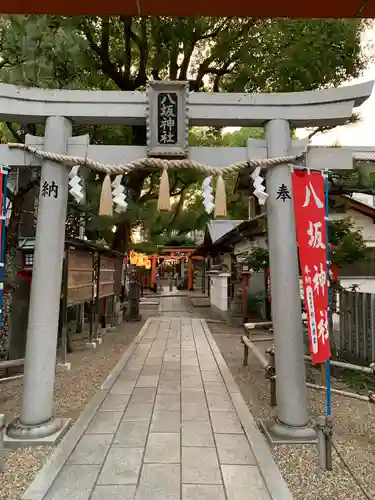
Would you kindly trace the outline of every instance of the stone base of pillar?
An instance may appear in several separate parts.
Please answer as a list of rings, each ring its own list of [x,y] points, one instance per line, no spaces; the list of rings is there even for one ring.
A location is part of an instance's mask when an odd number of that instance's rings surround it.
[[[132,317],[128,317],[126,318],[126,322],[137,322],[142,321],[142,316],[140,315],[139,315]]]
[[[14,448],[22,446],[39,446],[44,445],[48,446],[56,444],[64,436],[68,430],[71,422],[71,418],[54,418],[40,425],[32,426],[26,426],[20,423],[18,419],[8,425],[4,438],[4,444],[5,448]]]
[[[318,440],[316,431],[312,424],[303,427],[289,426],[280,422],[276,419],[271,419],[269,420],[261,421],[261,426],[267,438],[271,445],[292,444],[317,444]]]
[[[91,349],[95,349],[96,347],[96,342],[86,342],[85,345],[85,347]]]
[[[71,363],[69,362],[65,362],[67,363],[57,363],[56,368],[56,372],[58,373],[62,373],[67,372],[71,370]]]

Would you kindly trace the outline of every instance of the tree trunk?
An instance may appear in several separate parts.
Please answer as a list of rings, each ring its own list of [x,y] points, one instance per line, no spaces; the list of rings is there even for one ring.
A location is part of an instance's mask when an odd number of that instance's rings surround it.
[[[3,323],[0,329],[0,359],[5,361],[8,357],[9,348],[8,343],[8,334],[10,330],[10,321],[11,315],[12,297],[13,293],[11,289],[4,293],[3,298]]]
[[[16,275],[17,271],[17,254],[19,242],[19,237],[25,198],[29,203],[29,209],[25,213],[26,219],[23,226],[26,236],[33,234],[34,220],[34,215],[31,208],[31,201],[35,195],[35,190],[38,185],[39,180],[33,177],[32,172],[24,170],[21,174],[22,182],[14,195],[10,196],[12,204],[11,214],[6,232],[5,253],[5,274],[3,305],[3,320],[0,326],[0,357],[4,359],[9,357],[9,343],[11,332],[11,321],[12,303],[14,296],[14,292],[17,285]]]
[[[4,285],[3,306],[3,314],[2,323],[0,326],[0,359],[4,360],[8,358],[9,350],[9,340],[11,328],[11,318],[13,297],[14,285],[7,281]],[[11,252],[7,252],[5,259],[6,259],[5,268],[5,277],[13,276],[14,274],[16,255],[16,250],[14,247]]]

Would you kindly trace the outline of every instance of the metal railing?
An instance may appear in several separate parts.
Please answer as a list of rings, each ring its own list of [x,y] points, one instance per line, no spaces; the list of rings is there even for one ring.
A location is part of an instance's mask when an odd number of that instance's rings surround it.
[[[4,439],[6,424],[5,420],[5,416],[4,414],[0,414],[0,473],[4,472],[5,470],[5,464]]]
[[[265,377],[270,380],[270,406],[276,406],[276,378],[275,355],[275,347],[267,348],[265,352],[269,357],[268,361],[265,355],[261,351],[249,338],[250,330],[257,325],[252,323],[251,328],[244,328],[248,332],[248,336],[242,336],[241,341],[244,346],[244,353],[243,364],[245,367],[248,363],[249,349],[250,349],[265,371]],[[339,367],[348,370],[360,372],[371,375],[375,375],[375,363],[371,363],[370,367],[365,367],[361,366],[334,360],[331,360],[331,365]],[[375,392],[369,391],[367,395],[363,395],[331,388],[331,393],[375,404]],[[327,389],[323,386],[306,382],[307,387],[317,390],[324,390]],[[311,356],[305,355],[304,357],[305,361],[311,361]]]

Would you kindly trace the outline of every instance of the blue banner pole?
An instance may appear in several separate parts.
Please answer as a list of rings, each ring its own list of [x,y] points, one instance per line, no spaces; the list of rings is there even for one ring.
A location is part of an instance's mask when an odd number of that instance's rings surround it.
[[[3,301],[4,289],[5,267],[5,241],[6,223],[7,201],[6,197],[7,193],[8,169],[6,168],[1,168],[1,175],[3,176],[2,191],[1,223],[2,230],[1,235],[0,263],[0,323],[2,326],[3,320]]]
[[[326,253],[327,273],[328,295],[328,303],[327,326],[328,329],[330,324],[332,324],[331,320],[333,311],[332,310],[332,290],[330,284],[330,270],[329,247],[329,226],[328,222],[329,210],[329,184],[328,173],[325,173],[325,205],[326,237]],[[331,373],[330,358],[325,362],[326,376],[326,413],[327,417],[331,417]],[[329,332],[329,335],[333,334],[333,332]]]

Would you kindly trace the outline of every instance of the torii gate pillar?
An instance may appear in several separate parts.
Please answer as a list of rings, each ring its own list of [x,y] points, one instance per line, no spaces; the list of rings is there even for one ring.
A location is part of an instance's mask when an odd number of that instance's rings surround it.
[[[20,416],[19,420],[11,424],[7,430],[7,435],[11,438],[32,442],[49,435],[52,442],[66,426],[64,420],[53,417],[53,406],[56,354],[64,245],[69,181],[67,167],[45,159],[42,165],[41,174],[32,285],[28,324],[24,376],[24,390]],[[46,149],[52,152],[66,154],[68,141],[72,134],[72,125],[69,119],[59,116],[52,116],[46,119],[45,134]]]
[[[277,419],[263,424],[271,442],[310,442],[316,439],[316,432],[309,422],[305,367],[303,358],[304,350],[302,329],[298,256],[295,232],[294,208],[292,199],[282,203],[277,198],[277,191],[283,183],[291,194],[291,170],[289,165],[281,165],[268,170],[266,180],[268,196],[267,201],[268,237],[271,279],[272,299],[272,315],[275,333],[274,337],[277,372]],[[291,144],[291,132],[289,122],[280,118],[268,122],[265,126],[265,133],[268,157],[290,156]]]

